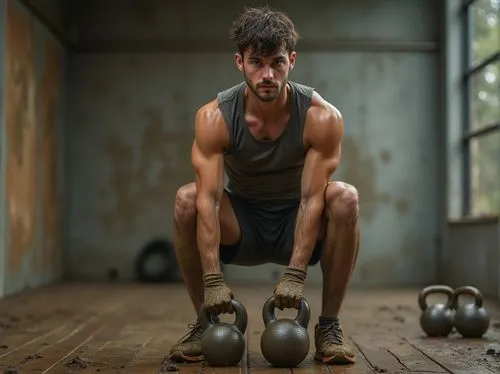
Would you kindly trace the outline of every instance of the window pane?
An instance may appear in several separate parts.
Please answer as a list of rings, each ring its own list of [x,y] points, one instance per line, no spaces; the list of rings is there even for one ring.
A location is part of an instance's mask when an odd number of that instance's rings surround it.
[[[500,209],[500,135],[500,131],[479,137],[470,139],[470,167],[471,199],[470,203],[471,209],[471,215],[498,214]]]
[[[473,65],[476,64],[496,52],[500,49],[500,24],[499,20],[500,8],[500,0],[476,0],[470,7],[470,23],[471,21],[470,35],[472,43],[471,50],[471,61]]]
[[[496,62],[489,65],[471,77],[470,86],[470,98],[471,102],[470,109],[470,129],[477,129],[483,126],[488,125],[500,120],[500,62]]]

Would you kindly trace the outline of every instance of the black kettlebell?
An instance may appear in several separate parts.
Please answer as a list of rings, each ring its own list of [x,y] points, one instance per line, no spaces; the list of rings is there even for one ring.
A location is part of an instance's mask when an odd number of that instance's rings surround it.
[[[418,303],[422,313],[420,317],[420,325],[424,332],[430,337],[447,337],[453,329],[453,319],[454,315],[453,300],[453,290],[451,287],[444,285],[433,285],[423,288],[418,296]],[[427,296],[436,293],[445,294],[448,298],[447,302],[443,304],[436,304],[429,306],[426,300]]]
[[[203,306],[200,311],[199,316],[200,323],[204,329],[201,341],[202,352],[206,361],[213,366],[230,366],[238,364],[242,358],[245,350],[245,342],[244,335],[247,325],[247,312],[243,305],[233,298],[232,303],[235,315],[235,321],[233,324],[224,322],[214,322],[207,309]]]
[[[455,289],[454,294],[454,304],[458,306],[454,318],[455,329],[465,338],[479,338],[483,336],[489,328],[490,322],[489,314],[483,306],[483,297],[481,293],[477,288],[470,286],[463,286]],[[467,303],[459,304],[459,296],[466,294],[474,297],[474,303]]]
[[[307,329],[310,318],[310,306],[303,297],[298,310],[297,317],[293,320],[287,318],[277,319],[275,313],[275,300],[273,295],[264,304],[262,312],[264,323],[266,327],[262,335],[260,344],[262,353],[265,359],[275,367],[282,367],[289,368],[296,367],[305,359],[309,352],[310,341]]]

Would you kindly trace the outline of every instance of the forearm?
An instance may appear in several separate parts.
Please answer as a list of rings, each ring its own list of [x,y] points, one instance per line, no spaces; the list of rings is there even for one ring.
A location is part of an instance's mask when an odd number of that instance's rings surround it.
[[[322,220],[324,208],[324,197],[322,193],[321,195],[308,198],[303,198],[300,204],[297,215],[294,238],[294,246],[289,266],[305,270],[307,267],[317,241]]]
[[[215,199],[204,199],[197,202],[197,207],[198,211],[197,218],[197,240],[203,272],[203,274],[214,273],[220,273],[219,255],[220,231],[218,208],[218,205]]]

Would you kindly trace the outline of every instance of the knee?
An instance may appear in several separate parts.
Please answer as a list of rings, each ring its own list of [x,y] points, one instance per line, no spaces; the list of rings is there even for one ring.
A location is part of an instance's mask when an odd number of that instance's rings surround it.
[[[325,198],[329,217],[347,224],[352,224],[357,223],[359,211],[359,202],[358,191],[354,186],[340,182],[332,182],[327,188],[326,194]]]
[[[190,183],[179,188],[176,193],[174,211],[174,218],[175,222],[184,222],[192,220],[196,217],[196,186],[194,183]]]

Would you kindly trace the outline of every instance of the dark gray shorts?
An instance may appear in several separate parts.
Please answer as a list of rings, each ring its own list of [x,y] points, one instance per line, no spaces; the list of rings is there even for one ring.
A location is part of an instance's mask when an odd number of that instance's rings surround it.
[[[239,223],[241,234],[240,242],[235,245],[220,245],[220,261],[226,264],[249,266],[267,263],[273,263],[281,265],[288,265],[293,249],[296,217],[299,204],[297,200],[258,205],[251,204],[226,190]],[[310,260],[310,266],[317,264],[321,255],[322,241],[317,241]]]

